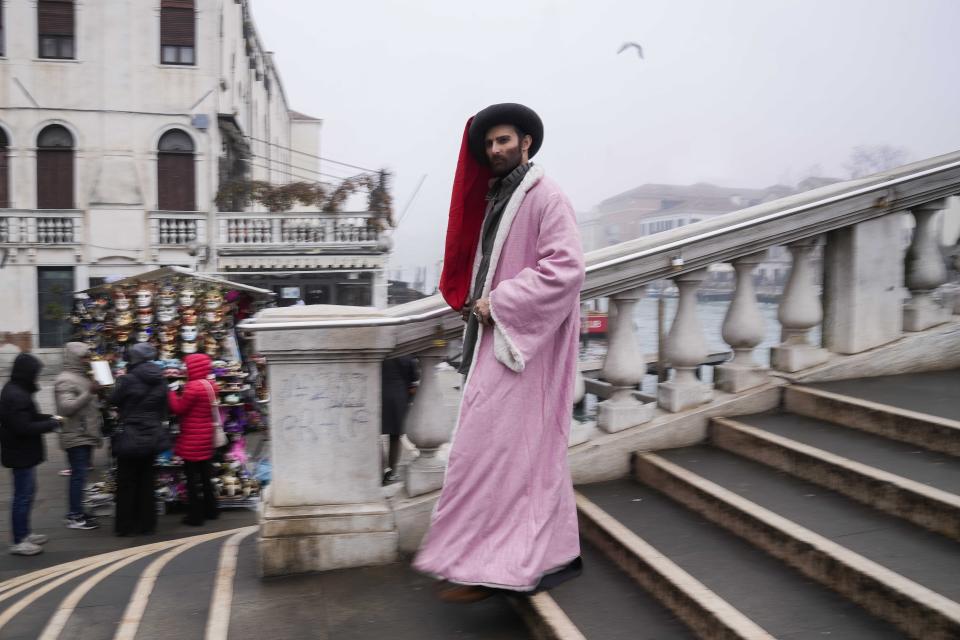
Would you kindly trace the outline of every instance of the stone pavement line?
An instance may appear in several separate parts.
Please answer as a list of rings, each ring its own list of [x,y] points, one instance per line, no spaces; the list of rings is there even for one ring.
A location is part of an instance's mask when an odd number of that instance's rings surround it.
[[[629,565],[629,561],[616,562],[625,572],[692,629],[702,631],[690,619],[709,617],[708,625],[721,632],[718,636],[756,640],[775,640],[772,635],[626,526],[609,514],[580,492],[576,492],[575,497],[578,511],[581,516],[581,533],[602,551],[608,551],[611,542],[639,564],[632,565],[646,575],[654,574],[663,584],[669,585],[668,589],[650,589]],[[599,529],[603,540],[597,540],[593,535]],[[692,603],[699,613],[692,613],[687,603]],[[676,595],[672,598],[668,591]]]
[[[253,525],[241,530],[234,534],[222,547],[210,607],[205,634],[205,640],[226,640],[228,636],[230,615],[232,604],[233,587],[240,544],[246,537],[259,530],[259,526]]]
[[[67,569],[58,571],[45,573],[45,575],[39,576],[31,580],[25,581],[16,586],[12,586],[6,591],[0,594],[0,602],[10,598],[24,591],[34,587],[46,581],[61,575],[70,571]]]
[[[187,539],[181,545],[170,550],[152,562],[141,575],[125,610],[113,640],[134,640],[154,586],[163,568],[176,556],[202,543],[237,533],[235,529],[202,535]]]
[[[94,587],[107,577],[125,566],[150,555],[157,551],[148,551],[130,555],[109,565],[86,580],[77,587],[63,600],[37,640],[57,640],[63,631],[70,617],[84,596]]]
[[[42,596],[77,577],[104,565],[109,564],[113,559],[109,558],[99,560],[99,561],[65,574],[42,587],[28,594],[0,614],[0,631],[14,617]]]

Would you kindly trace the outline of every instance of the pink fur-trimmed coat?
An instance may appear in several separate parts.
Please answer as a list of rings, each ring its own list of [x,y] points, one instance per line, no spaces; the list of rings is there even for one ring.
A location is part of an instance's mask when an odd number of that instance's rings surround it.
[[[490,301],[495,327],[481,327],[471,369],[464,386],[459,418],[452,442],[445,482],[429,531],[413,564],[418,570],[453,582],[528,591],[534,588],[542,576],[565,566],[580,554],[576,508],[567,455],[580,326],[579,295],[584,276],[584,260],[573,208],[556,183],[544,176],[541,166],[533,165],[512,195],[499,225],[484,290]]]

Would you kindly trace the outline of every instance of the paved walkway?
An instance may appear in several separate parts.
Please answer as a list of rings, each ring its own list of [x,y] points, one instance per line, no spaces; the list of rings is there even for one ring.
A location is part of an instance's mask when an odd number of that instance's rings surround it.
[[[262,580],[257,574],[255,511],[225,510],[218,520],[200,529],[181,525],[180,514],[161,515],[156,535],[137,538],[118,538],[112,535],[112,517],[103,518],[101,529],[89,531],[68,530],[61,523],[66,509],[67,478],[57,475],[66,463],[53,435],[47,441],[49,460],[38,469],[38,494],[33,513],[33,530],[51,537],[43,554],[31,558],[0,554],[0,639],[12,640],[207,639],[242,638],[359,640],[368,638],[409,639],[519,640],[530,637],[524,622],[503,597],[467,607],[441,604],[433,595],[432,581],[410,570],[407,563]],[[9,508],[12,493],[10,471],[0,471],[0,537],[10,540]],[[103,450],[98,450],[91,482],[97,480],[106,462]],[[49,396],[41,395],[41,407],[49,404]]]

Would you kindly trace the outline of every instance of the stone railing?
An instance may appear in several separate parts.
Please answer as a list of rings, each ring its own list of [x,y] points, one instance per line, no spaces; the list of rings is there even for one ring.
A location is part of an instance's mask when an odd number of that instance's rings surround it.
[[[153,211],[148,214],[150,241],[152,247],[185,247],[191,243],[204,244],[206,240],[207,213],[197,212],[185,212]]]
[[[960,193],[960,151],[862,179],[841,183],[590,253],[581,299],[609,298],[608,350],[594,387],[605,386],[595,423],[579,442],[636,427],[661,416],[708,406],[718,394],[733,395],[768,386],[772,372],[753,357],[765,334],[753,286],[753,271],[769,247],[786,246],[791,254],[791,271],[777,311],[782,341],[770,350],[771,368],[786,377],[822,366],[828,359],[850,357],[948,321],[951,316],[934,294],[947,278],[936,227],[948,197]],[[363,564],[383,561],[399,524],[389,522],[379,485],[379,369],[383,358],[412,353],[420,356],[423,379],[407,421],[407,438],[420,452],[406,470],[405,498],[416,503],[417,496],[429,496],[442,485],[444,466],[437,452],[451,435],[458,412],[439,380],[438,363],[448,356],[446,344],[463,330],[461,320],[436,296],[379,312],[345,307],[305,307],[268,310],[242,326],[256,333],[259,349],[269,360],[274,431],[273,493],[265,511],[261,542],[262,568],[266,574],[332,567],[323,559],[326,546],[344,543],[340,531],[322,532],[332,516],[353,516],[351,534],[367,536]],[[633,327],[634,310],[649,282],[671,279],[678,291],[677,310],[665,340],[663,355],[673,375],[658,384],[653,398],[637,393],[647,368]],[[712,383],[700,379],[696,370],[710,355],[698,315],[697,293],[711,264],[731,263],[737,284],[722,326],[722,336],[734,357],[715,367]],[[811,253],[823,244],[823,297],[817,287]],[[911,216],[916,226],[907,253],[900,248],[904,216]],[[303,535],[304,523],[295,518],[317,518],[312,533]],[[815,327],[821,328],[822,342],[815,344],[808,338]],[[583,377],[577,379],[577,399],[584,397]]]
[[[0,244],[31,245],[79,245],[83,238],[83,213],[77,210],[0,210]]]
[[[381,234],[372,213],[218,213],[217,217],[218,227],[218,244],[222,247],[249,247],[266,248],[288,246],[325,248],[346,245],[353,247],[377,248],[381,241]]]

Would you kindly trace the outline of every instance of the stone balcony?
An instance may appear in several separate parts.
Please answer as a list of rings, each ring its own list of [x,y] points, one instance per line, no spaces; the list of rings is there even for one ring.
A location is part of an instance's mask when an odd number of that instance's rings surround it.
[[[305,269],[328,268],[383,268],[389,247],[389,238],[377,223],[375,214],[367,212],[343,213],[298,212],[294,213],[222,213],[217,214],[217,239],[218,266],[220,270],[242,268],[301,268]]]
[[[0,211],[0,245],[80,245],[83,241],[83,212],[78,210],[19,210],[10,209]]]

